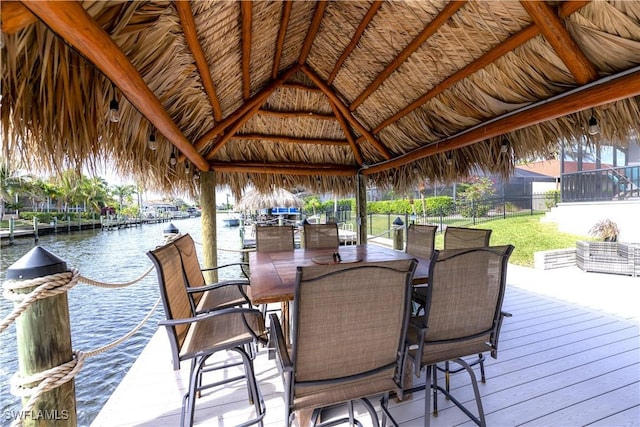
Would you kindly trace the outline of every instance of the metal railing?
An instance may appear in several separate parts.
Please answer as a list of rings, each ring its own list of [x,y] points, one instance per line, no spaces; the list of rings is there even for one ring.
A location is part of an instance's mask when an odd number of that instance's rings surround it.
[[[562,202],[595,201],[619,200],[634,197],[640,197],[640,166],[629,166],[627,167],[615,167],[570,173],[562,174],[561,180],[562,186]]]

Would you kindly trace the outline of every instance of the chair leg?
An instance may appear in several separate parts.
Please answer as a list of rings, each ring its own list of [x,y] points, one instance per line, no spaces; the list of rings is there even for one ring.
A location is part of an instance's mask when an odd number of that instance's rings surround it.
[[[262,419],[264,418],[265,412],[265,406],[262,397],[258,388],[253,365],[253,361],[247,352],[241,347],[237,347],[233,349],[243,357],[244,367],[249,393],[249,400],[254,406],[256,414],[256,420],[251,424],[256,423],[261,427],[263,424]]]
[[[432,377],[432,365],[427,365],[426,370],[425,383],[426,381],[425,388],[425,400],[424,421],[424,427],[430,427],[431,407],[431,397]]]
[[[486,380],[484,366],[484,359],[483,354],[480,354],[478,355],[480,368],[481,374],[481,381],[482,383],[486,383]]]
[[[433,416],[436,417],[438,416],[438,406],[437,397],[438,385],[438,381],[437,377],[438,373],[437,365],[433,365],[431,370],[432,376],[432,380],[431,385],[432,383],[433,403]]]

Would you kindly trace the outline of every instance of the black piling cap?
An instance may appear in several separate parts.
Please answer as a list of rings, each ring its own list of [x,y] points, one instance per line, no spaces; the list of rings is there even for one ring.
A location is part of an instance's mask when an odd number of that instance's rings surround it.
[[[404,223],[400,217],[399,216],[393,221],[393,225],[400,226],[400,225],[404,225]]]
[[[172,223],[170,223],[163,231],[163,233],[168,234],[177,234],[179,233],[179,229]]]
[[[5,279],[12,280],[20,279],[24,280],[47,276],[68,271],[66,262],[40,246],[36,246],[7,269]]]

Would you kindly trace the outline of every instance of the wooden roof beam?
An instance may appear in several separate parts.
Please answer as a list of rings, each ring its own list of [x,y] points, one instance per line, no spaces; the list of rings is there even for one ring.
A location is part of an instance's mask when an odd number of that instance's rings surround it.
[[[284,163],[276,162],[271,163],[253,162],[211,162],[212,170],[217,172],[236,173],[252,173],[275,174],[306,176],[355,176],[357,172],[357,168],[352,166],[331,164],[290,163],[288,162]]]
[[[567,67],[579,84],[585,84],[595,80],[598,76],[597,71],[593,65],[572,38],[566,29],[558,16],[545,1],[520,1],[521,4],[536,24],[546,39]]]
[[[233,139],[239,139],[260,140],[281,143],[308,144],[338,146],[347,146],[348,144],[347,140],[337,140],[313,138],[300,138],[288,136],[276,135],[246,134],[237,134],[237,133],[230,138]]]
[[[455,1],[448,3],[445,7],[405,48],[374,80],[349,106],[350,111],[355,111],[373,92],[417,50],[442,26],[461,8],[466,4],[466,0],[462,1]]]
[[[214,112],[214,118],[217,123],[222,119],[222,112],[220,103],[216,93],[215,87],[212,81],[210,69],[203,50],[198,38],[194,18],[189,1],[173,1],[179,16],[186,41],[189,48],[196,63],[204,88]]]
[[[403,117],[426,103],[458,82],[488,65],[504,55],[522,45],[540,33],[540,29],[534,25],[530,25],[507,39],[471,63],[459,70],[431,89],[419,98],[395,114],[385,120],[373,129],[372,133],[376,135],[384,128],[394,123]],[[562,3],[559,11],[561,19],[568,16],[581,8],[591,1],[569,1]],[[357,142],[361,142],[364,138],[360,137]]]
[[[195,149],[199,151],[205,148],[207,144],[217,136],[224,132],[231,125],[257,105],[259,106],[263,104],[269,96],[289,78],[299,70],[300,66],[296,64],[285,71],[277,78],[247,101],[234,112],[218,123],[211,129],[204,134],[195,144]]]
[[[640,70],[621,77],[548,101],[534,107],[525,109],[514,114],[508,114],[492,122],[461,133],[448,138],[414,150],[392,160],[375,165],[363,171],[366,175],[398,167],[422,158],[471,145],[487,139],[530,126],[565,116],[576,112],[632,97],[640,95]]]
[[[0,4],[0,9],[1,29],[3,33],[9,34],[13,34],[34,23],[39,19],[28,9],[18,1],[11,1],[3,0]]]
[[[359,132],[364,135],[367,141],[373,145],[376,150],[380,152],[385,159],[391,159],[392,155],[383,144],[376,139],[370,132],[355,119],[345,104],[343,104],[336,94],[328,87],[324,81],[305,65],[303,65],[302,70],[325,94],[329,99],[338,109],[349,123]]]
[[[332,83],[342,65],[355,48],[366,28],[369,24],[384,2],[379,0],[375,0],[356,30],[349,44],[345,49],[336,63],[326,82],[329,87]]]
[[[316,9],[313,16],[311,24],[306,36],[298,61],[301,65],[305,63],[320,26],[327,4],[327,0],[320,0],[316,5]]]
[[[280,24],[275,52],[274,57],[274,62],[272,72],[272,79],[277,78],[279,71],[280,63],[282,55],[284,42],[289,21],[291,13],[292,3],[291,1],[283,2],[283,7],[282,18]]]
[[[228,131],[221,136],[212,146],[210,151],[206,154],[205,158],[209,161],[213,159],[215,155],[235,134],[247,121],[251,119],[258,109],[261,107],[262,103],[258,103],[245,114],[239,118],[233,124]],[[266,101],[266,99],[262,102]]]
[[[255,114],[265,115],[287,119],[294,118],[307,118],[319,120],[336,120],[336,116],[333,114],[321,114],[312,112],[302,111],[277,111],[271,110],[259,109]]]
[[[250,0],[240,1],[241,6],[242,24],[242,64],[243,86],[243,96],[245,100],[250,98],[251,87],[250,68],[251,52],[252,30],[252,1]]]
[[[79,3],[74,1],[66,2],[47,0],[24,0],[23,4],[53,31],[90,61],[116,85],[136,109],[150,121],[155,127],[160,132],[197,167],[202,171],[209,170],[208,162],[199,154],[173,121],[158,99],[149,88],[133,65],[122,51],[102,28],[84,9]]]
[[[335,103],[330,100],[329,102],[334,112],[336,118],[341,126],[353,153],[357,163],[361,166],[364,162],[359,146],[356,143],[344,117],[343,117]]]

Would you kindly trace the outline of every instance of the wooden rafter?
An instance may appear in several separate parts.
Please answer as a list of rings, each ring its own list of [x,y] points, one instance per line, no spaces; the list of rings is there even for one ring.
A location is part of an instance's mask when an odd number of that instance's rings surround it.
[[[305,65],[303,65],[301,69],[325,94],[335,105],[347,121],[363,135],[364,135],[368,142],[372,144],[376,150],[380,152],[385,159],[391,159],[392,155],[384,145],[380,142],[362,125],[352,115],[347,106],[343,104],[336,94],[328,87],[324,81]]]
[[[536,24],[545,38],[553,48],[572,74],[578,83],[585,84],[596,79],[598,75],[596,69],[572,38],[566,29],[558,16],[545,1],[520,1],[521,4]]]
[[[0,4],[1,29],[3,33],[10,34],[16,33],[27,26],[36,22],[38,18],[23,5],[18,1],[9,1],[3,0]]]
[[[57,34],[62,37],[65,41],[89,60],[113,82],[114,82],[135,108],[151,122],[156,128],[160,132],[197,167],[203,171],[209,170],[209,166],[205,159],[198,153],[173,121],[158,99],[149,88],[133,65],[122,51],[102,28],[84,9],[79,2],[65,2],[45,0],[24,0],[23,4]]]
[[[293,118],[307,118],[319,120],[336,120],[336,116],[333,114],[322,114],[306,111],[275,111],[271,110],[259,109],[255,114],[266,115],[282,118],[288,119]]]
[[[291,0],[283,2],[283,7],[282,18],[280,24],[274,58],[274,63],[272,71],[272,79],[276,78],[279,72],[281,58],[287,29],[291,13],[292,4]]]
[[[327,0],[322,0],[317,2],[315,12],[310,26],[305,39],[298,61],[301,65],[305,63],[320,26],[327,4]]]
[[[215,172],[240,173],[253,173],[276,174],[308,176],[315,176],[319,175],[326,176],[354,176],[357,172],[357,168],[353,166],[332,164],[288,163],[275,162],[271,163],[255,162],[219,162],[215,161],[211,163],[211,167]]]
[[[243,85],[243,95],[245,100],[250,98],[251,87],[250,68],[251,53],[252,31],[252,0],[240,1],[242,16],[242,63]]]
[[[514,114],[507,115],[490,123],[471,130],[414,150],[392,160],[371,167],[365,170],[364,174],[370,174],[401,166],[422,158],[460,148],[494,137],[543,122],[559,118],[573,113],[635,96],[640,96],[640,70],[619,78],[575,92]]]
[[[376,126],[372,132],[375,135],[385,128],[426,103],[455,84],[481,69],[540,34],[539,28],[534,25],[530,25],[514,35],[510,37],[474,61],[448,77],[428,91],[422,96]],[[590,2],[588,1],[569,1],[562,4],[560,10],[560,16],[565,18]],[[357,142],[361,142],[364,138],[360,137]]]
[[[257,105],[262,105],[269,96],[289,78],[298,71],[300,66],[296,64],[287,70],[283,72],[281,76],[277,78],[247,101],[234,112],[217,124],[203,135],[195,144],[195,149],[199,151],[203,149],[209,142],[222,133],[230,126],[249,111]]]
[[[222,113],[220,103],[216,93],[214,84],[211,77],[211,73],[203,50],[198,38],[196,28],[194,17],[191,8],[190,1],[173,1],[180,18],[181,24],[187,44],[195,61],[206,93],[213,109],[215,122],[219,122],[222,118]]]
[[[357,45],[364,31],[382,5],[384,1],[375,0],[356,30],[349,44],[345,49],[336,63],[326,82],[329,87],[331,85],[342,65]]]
[[[466,1],[454,1],[450,3],[431,21],[427,25],[405,48],[374,80],[349,106],[350,111],[355,111],[372,93],[418,49],[422,46],[425,41],[429,38],[457,12],[461,8],[466,4]]]
[[[351,131],[348,126],[346,121],[337,107],[333,101],[329,101],[332,109],[334,112],[335,116],[339,123],[351,148],[357,163],[361,166],[364,162],[361,152],[353,137]]]
[[[319,138],[300,138],[288,136],[253,134],[236,134],[230,138],[233,139],[241,139],[258,140],[283,143],[308,144],[342,146],[347,146],[348,144],[347,140],[317,139]]]
[[[262,104],[257,104],[252,108],[245,114],[232,124],[228,131],[219,138],[212,146],[210,150],[205,157],[208,160],[212,160],[217,152],[234,136],[238,129],[244,125],[252,117]]]

